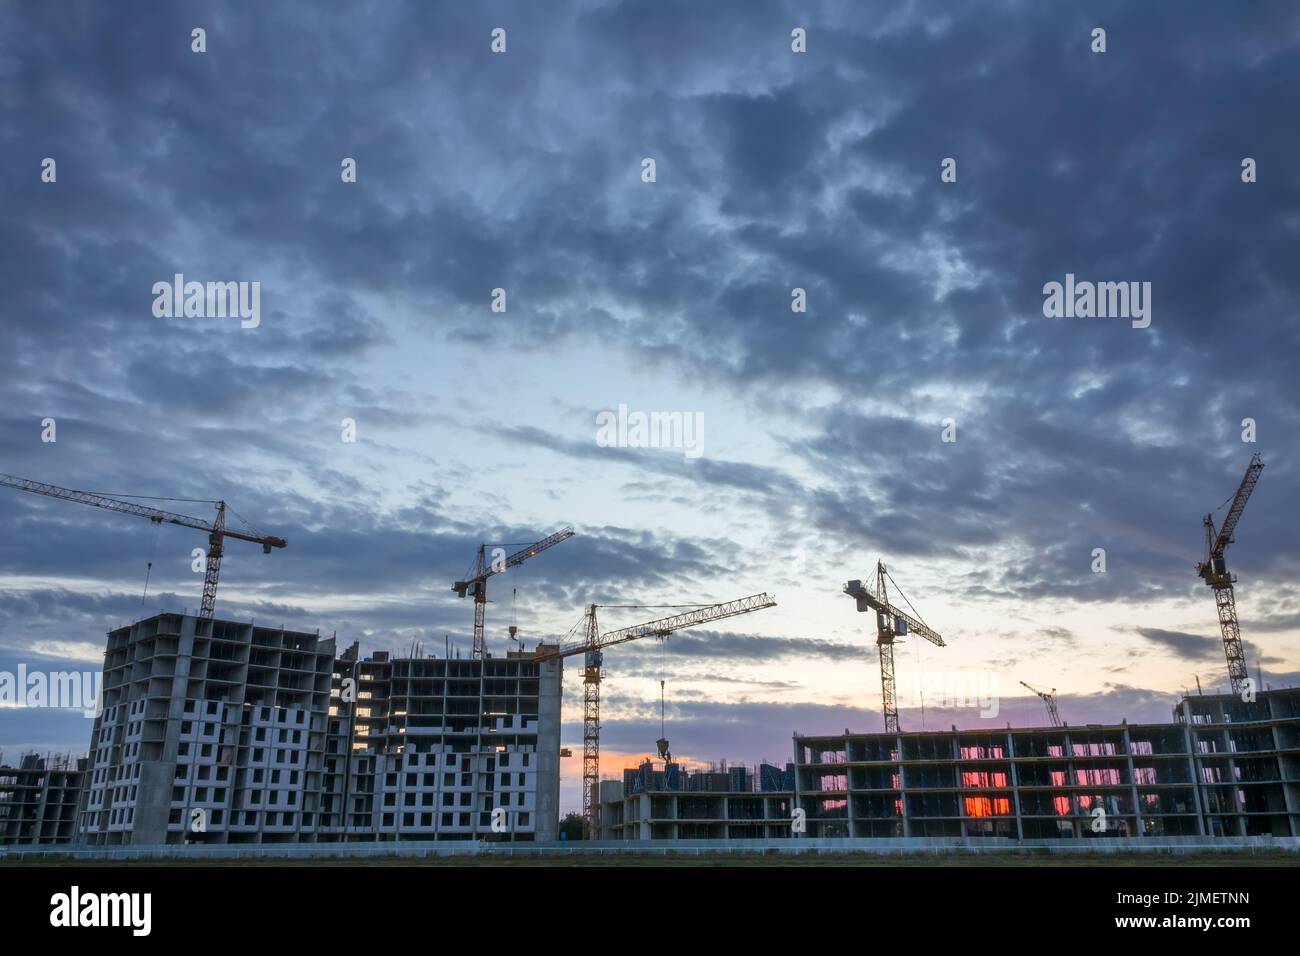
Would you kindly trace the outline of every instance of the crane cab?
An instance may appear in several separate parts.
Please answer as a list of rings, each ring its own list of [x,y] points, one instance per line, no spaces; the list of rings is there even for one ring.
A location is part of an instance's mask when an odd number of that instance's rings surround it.
[[[1198,566],[1198,571],[1209,587],[1222,588],[1232,585],[1235,581],[1235,576],[1228,571],[1225,558],[1221,555],[1212,557]]]
[[[887,612],[877,610],[877,627],[878,633],[889,634],[900,637],[907,636],[909,632],[908,621],[901,617],[891,615]]]

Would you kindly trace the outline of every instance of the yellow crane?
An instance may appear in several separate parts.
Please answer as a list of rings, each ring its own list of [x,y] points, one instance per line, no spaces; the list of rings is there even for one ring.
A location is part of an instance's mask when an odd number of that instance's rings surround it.
[[[603,678],[603,653],[606,648],[646,637],[664,638],[683,628],[708,623],[774,606],[777,602],[765,592],[724,603],[704,605],[672,605],[671,608],[689,608],[680,613],[601,634],[597,618],[598,608],[651,608],[645,605],[589,605],[582,620],[570,633],[582,632],[582,637],[536,653],[535,658],[541,662],[578,655],[584,655],[584,727],[583,782],[582,786],[584,834],[588,838],[596,828],[599,800],[600,685]]]
[[[488,544],[480,544],[473,564],[463,580],[454,581],[452,589],[460,597],[472,596],[474,600],[473,657],[478,660],[484,656],[484,636],[487,583],[488,578],[518,565],[541,552],[575,535],[572,527],[565,527],[559,531],[523,547],[509,555],[505,555],[505,548],[517,546],[513,545],[496,546],[501,554],[489,563],[487,559]],[[516,636],[512,628],[511,637]]]
[[[1196,567],[1197,572],[1214,591],[1231,686],[1233,695],[1241,695],[1248,685],[1248,674],[1235,605],[1234,585],[1237,578],[1228,571],[1225,558],[1225,552],[1234,539],[1235,529],[1265,465],[1257,452],[1252,458],[1221,525],[1216,533],[1213,513],[1205,515],[1203,519],[1206,542],[1206,556]]]
[[[205,558],[205,579],[198,618],[208,620],[213,619],[225,539],[230,538],[259,544],[265,554],[288,545],[284,538],[234,530],[226,526],[227,506],[226,501],[171,498],[154,498],[132,495],[108,495],[67,488],[30,479],[0,474],[0,486],[134,516],[147,518],[157,526],[166,523],[186,527],[207,533],[209,546]],[[215,520],[209,520],[170,512],[124,499],[130,498],[155,501],[212,504],[216,509]]]
[[[916,616],[909,615],[890,603],[886,587],[886,580],[890,581],[908,606],[913,607],[881,562],[877,561],[875,590],[865,588],[861,580],[849,580],[843,592],[856,599],[858,612],[873,610],[877,616],[877,643],[880,660],[883,707],[886,733],[896,733],[900,730],[896,696],[893,646],[896,638],[912,632],[940,647],[946,646],[941,636]]]

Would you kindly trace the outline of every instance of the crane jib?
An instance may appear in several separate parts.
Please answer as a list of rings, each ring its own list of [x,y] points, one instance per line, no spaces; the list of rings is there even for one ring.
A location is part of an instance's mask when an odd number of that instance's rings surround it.
[[[224,525],[226,506],[222,501],[208,502],[217,506],[218,516],[215,522],[169,512],[112,496],[77,490],[8,475],[0,475],[0,485],[56,499],[70,501],[120,513],[147,518],[156,524],[169,523],[206,532],[210,536],[203,596],[198,617],[211,620],[213,615],[222,551],[222,538],[229,537],[262,545],[264,553],[270,553],[272,548],[282,548],[288,546],[285,539],[273,536],[262,536],[226,529]]]
[[[1256,485],[1264,465],[1260,453],[1255,453],[1250,462],[1210,550],[1210,557],[1221,557],[1228,545],[1232,543],[1235,528]],[[1213,521],[1208,515],[1207,520]]]
[[[543,661],[572,656],[647,637],[666,637],[678,630],[776,606],[776,600],[766,593],[762,593],[720,604],[704,606],[676,615],[604,633],[596,638],[580,641],[538,654],[536,659]]]

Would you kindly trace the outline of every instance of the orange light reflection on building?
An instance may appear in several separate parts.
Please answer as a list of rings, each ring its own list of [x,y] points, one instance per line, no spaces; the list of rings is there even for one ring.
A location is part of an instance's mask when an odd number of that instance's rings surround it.
[[[964,797],[966,815],[973,817],[1010,816],[1010,798]]]

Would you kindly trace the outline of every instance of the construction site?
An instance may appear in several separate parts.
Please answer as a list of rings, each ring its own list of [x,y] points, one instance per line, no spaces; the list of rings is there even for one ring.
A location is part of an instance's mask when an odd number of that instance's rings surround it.
[[[789,761],[702,767],[674,758],[663,730],[652,755],[602,780],[600,706],[608,649],[760,611],[777,604],[765,591],[722,603],[665,606],[589,604],[567,636],[525,647],[511,623],[512,648],[500,656],[487,651],[485,620],[491,579],[576,536],[569,526],[525,545],[481,545],[451,591],[474,605],[470,656],[363,651],[356,641],[341,649],[335,637],[220,619],[214,613],[226,538],[281,550],[286,539],[228,527],[225,501],[210,520],[169,512],[135,501],[0,475],[5,487],[201,531],[208,539],[203,594],[197,614],[164,612],[108,631],[101,702],[86,756],[54,760],[26,754],[15,767],[0,766],[0,844],[10,847],[111,847],[421,843],[561,843],[560,760],[577,750],[562,741],[564,664],[573,660],[582,682],[582,843],[623,845],[710,841],[723,844],[847,841],[880,846],[900,841],[1090,842],[1096,845],[1267,839],[1300,848],[1300,689],[1261,689],[1248,673],[1225,554],[1264,465],[1255,455],[1219,524],[1204,516],[1205,552],[1195,571],[1213,591],[1231,692],[1183,696],[1167,723],[1107,722],[1073,726],[1061,716],[1055,691],[1020,682],[1041,700],[1048,722],[1040,727],[907,731],[900,726],[894,655],[896,641],[910,635],[944,648],[880,560],[871,581],[849,580],[843,589],[859,612],[874,614],[883,730],[828,735],[793,733]],[[602,631],[601,614],[610,607],[646,612],[641,624]]]

